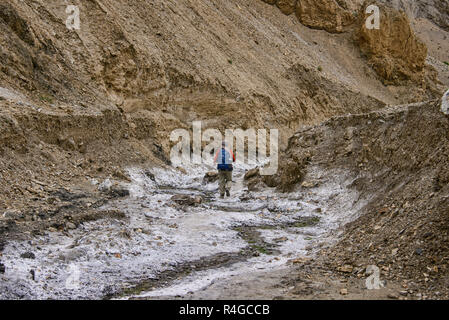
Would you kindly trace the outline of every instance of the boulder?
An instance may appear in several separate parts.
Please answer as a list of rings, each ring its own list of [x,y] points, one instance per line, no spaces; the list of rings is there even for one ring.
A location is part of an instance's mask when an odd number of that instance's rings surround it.
[[[35,254],[31,252],[26,252],[20,255],[22,256],[19,257],[26,259],[35,259]]]
[[[66,228],[72,230],[76,229],[77,228],[75,224],[71,222],[67,222],[69,223],[66,223]]]
[[[213,172],[207,172],[203,178],[203,184],[205,184],[212,183],[217,181],[219,177],[218,172],[217,172],[211,171]]]
[[[251,178],[259,176],[259,168],[254,168],[249,170],[245,173],[244,178],[245,181],[251,179]]]
[[[175,195],[171,197],[171,201],[172,201],[180,205],[192,206],[202,203],[202,198],[199,196],[194,197],[187,195]]]

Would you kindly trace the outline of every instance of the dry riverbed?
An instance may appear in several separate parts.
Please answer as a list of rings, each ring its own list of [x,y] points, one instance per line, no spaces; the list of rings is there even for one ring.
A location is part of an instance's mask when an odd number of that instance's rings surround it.
[[[2,262],[6,267],[6,272],[1,275],[1,298],[62,299],[90,299],[113,298],[149,299],[161,297],[179,298],[183,297],[216,298],[226,297],[227,288],[234,288],[235,278],[243,281],[235,297],[249,298],[282,296],[290,286],[279,286],[279,280],[301,261],[308,261],[321,247],[332,244],[338,238],[340,226],[357,217],[357,213],[367,199],[359,199],[357,192],[345,188],[353,180],[343,172],[323,172],[318,167],[310,171],[308,178],[314,186],[295,193],[282,194],[270,189],[259,192],[249,192],[243,183],[243,176],[247,168],[236,168],[232,197],[221,200],[217,196],[217,183],[204,183],[203,178],[207,168],[188,168],[189,175],[170,169],[145,170],[133,168],[127,170],[132,180],[125,186],[130,192],[130,196],[111,201],[98,210],[124,212],[123,216],[84,222],[75,229],[62,232],[50,232],[27,241],[8,241],[3,250]],[[259,292],[271,284],[277,284],[279,289],[273,289],[261,296]],[[249,284],[255,290],[246,290]]]

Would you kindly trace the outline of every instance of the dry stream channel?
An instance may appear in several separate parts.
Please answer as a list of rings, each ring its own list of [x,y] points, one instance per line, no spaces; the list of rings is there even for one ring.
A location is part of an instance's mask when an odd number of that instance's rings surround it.
[[[274,271],[289,268],[291,259],[313,256],[320,247],[329,245],[338,239],[342,225],[356,218],[367,199],[359,199],[358,193],[349,187],[354,179],[349,173],[325,171],[317,167],[311,169],[306,177],[307,181],[314,181],[314,186],[302,187],[291,193],[281,193],[269,188],[259,192],[249,192],[243,183],[243,177],[248,167],[236,166],[231,197],[223,199],[218,198],[218,182],[203,184],[203,175],[212,168],[198,167],[187,168],[188,175],[173,169],[152,169],[150,175],[147,170],[132,168],[127,169],[132,181],[125,186],[130,190],[130,196],[110,202],[101,209],[121,210],[127,216],[122,219],[107,218],[83,223],[76,229],[65,233],[49,232],[30,241],[9,241],[3,251],[2,261],[7,267],[5,273],[0,275],[0,299],[124,299],[170,297],[175,298],[203,290],[218,281],[224,282],[232,277],[241,277],[258,272]],[[201,197],[202,201],[193,205],[178,203],[171,199],[175,196]],[[33,257],[27,257],[27,252],[31,252]]]

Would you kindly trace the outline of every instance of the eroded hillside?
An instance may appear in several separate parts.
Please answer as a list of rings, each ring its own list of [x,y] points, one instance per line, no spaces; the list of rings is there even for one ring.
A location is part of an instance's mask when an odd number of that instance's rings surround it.
[[[367,2],[356,0],[286,0],[148,1],[82,0],[72,2],[80,9],[80,29],[66,27],[68,2],[60,0],[6,0],[0,4],[0,236],[25,238],[52,232],[74,230],[84,222],[106,217],[124,217],[122,212],[100,209],[105,202],[130,194],[119,183],[131,181],[124,169],[130,165],[148,167],[169,165],[170,133],[175,128],[190,128],[195,120],[203,122],[203,128],[275,128],[280,130],[282,148],[287,147],[279,175],[264,180],[268,186],[291,192],[303,181],[309,161],[352,169],[363,194],[381,190],[392,197],[378,200],[387,209],[375,208],[399,226],[405,223],[407,213],[420,224],[426,221],[421,215],[427,211],[435,229],[446,230],[440,216],[447,208],[447,121],[428,100],[438,99],[449,84],[448,1],[380,1],[381,22],[379,30],[368,30],[365,25]],[[423,251],[424,234],[419,233],[412,241],[396,252]],[[384,111],[377,111],[385,107],[413,102],[421,104]],[[362,258],[369,260],[365,250],[350,247]],[[316,125],[334,116],[340,116],[310,130],[303,126]],[[425,261],[419,260],[417,271],[425,272]],[[436,260],[430,267],[440,269],[443,262]],[[101,187],[108,178],[114,182],[107,188]],[[423,185],[432,195],[419,193]],[[392,248],[379,246],[382,255]],[[350,236],[345,243],[358,241]],[[429,260],[434,249],[429,245]],[[368,224],[378,225],[376,218]]]

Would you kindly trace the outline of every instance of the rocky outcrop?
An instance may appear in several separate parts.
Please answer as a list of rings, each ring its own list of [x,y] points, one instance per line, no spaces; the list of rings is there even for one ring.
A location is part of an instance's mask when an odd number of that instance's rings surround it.
[[[365,19],[359,20],[360,26],[355,36],[357,43],[373,68],[387,83],[398,83],[402,80],[419,80],[422,76],[422,72],[424,68],[427,55],[427,48],[416,36],[410,25],[410,21],[404,12],[401,12],[383,5],[380,11],[381,14],[380,29],[367,29],[365,23]]]
[[[390,171],[410,173],[429,170],[433,172],[427,177],[436,177],[446,185],[449,181],[449,173],[444,166],[448,161],[447,154],[449,146],[449,119],[441,113],[441,99],[431,102],[386,108],[382,110],[364,114],[334,117],[319,126],[306,128],[298,132],[289,140],[286,155],[281,157],[280,168],[280,175],[288,182],[300,183],[301,179],[290,179],[291,163],[296,168],[293,172],[305,172],[309,166],[318,163],[328,169],[337,167],[376,175],[382,170],[388,167]]]
[[[404,11],[409,17],[429,19],[432,23],[436,25],[442,29],[449,32],[449,1],[445,0],[422,0],[418,1],[414,0],[397,0],[393,1],[389,0],[376,0],[379,2],[388,5],[393,6],[395,9]]]
[[[344,27],[353,23],[356,17],[354,12],[349,11],[347,7],[341,6],[344,1],[328,0],[300,0],[297,5],[296,14],[300,22],[306,26],[316,29],[323,29],[329,32],[342,32]]]
[[[342,32],[344,27],[350,25],[355,21],[356,13],[360,6],[359,1],[353,0],[355,1],[342,0],[338,1],[334,0],[261,0],[269,4],[276,5],[284,14],[288,15],[295,13],[300,22],[305,26],[316,29],[322,29],[331,32]]]
[[[364,2],[356,0],[300,0],[296,1],[288,0],[262,0],[267,3],[275,4],[287,15],[295,11],[298,19],[303,25],[315,29],[321,29],[333,33],[348,31],[354,34],[355,41],[362,51],[363,55],[367,57],[369,65],[375,70],[385,84],[400,84],[404,80],[410,80],[420,84],[425,75],[423,71],[426,65],[427,51],[426,45],[417,38],[411,27],[406,11],[413,17],[423,15],[433,11],[423,9],[421,4],[418,11],[415,5],[404,0],[395,6],[391,3],[375,2]],[[364,13],[366,7],[372,3],[380,7],[380,29],[368,29],[365,24],[369,16]],[[435,14],[431,16],[435,18]]]
[[[289,15],[295,12],[296,7],[297,3],[297,0],[277,0],[276,4],[277,6],[284,14]]]

